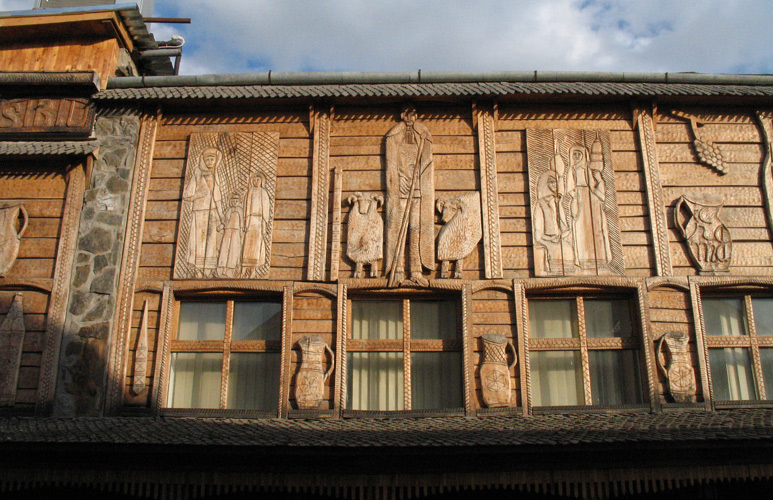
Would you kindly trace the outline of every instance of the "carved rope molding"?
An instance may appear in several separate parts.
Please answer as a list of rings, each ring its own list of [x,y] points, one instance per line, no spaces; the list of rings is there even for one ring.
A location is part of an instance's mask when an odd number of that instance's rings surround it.
[[[493,113],[489,108],[478,110],[478,136],[480,163],[480,170],[483,212],[483,228],[485,275],[487,279],[503,278],[503,268],[501,254],[500,226],[499,217],[495,134]]]
[[[773,131],[771,128],[771,112],[756,111],[755,116],[759,126],[764,145],[764,156],[762,161],[760,174],[762,178],[763,197],[766,217],[769,231],[773,234]]]
[[[41,363],[38,395],[36,403],[36,413],[40,415],[48,415],[52,414],[59,355],[67,311],[67,305],[76,245],[78,228],[86,185],[85,165],[80,164],[68,172],[66,194],[59,241],[57,249],[53,283],[47,312],[46,329],[43,341],[43,349]],[[93,161],[90,157],[87,161]]]
[[[650,215],[650,227],[655,253],[656,268],[658,276],[669,276],[673,274],[672,268],[665,210],[665,205],[658,160],[656,149],[656,142],[652,115],[641,109],[638,114],[637,125],[640,148],[643,161],[647,193],[648,207]]]
[[[138,271],[141,244],[156,134],[161,116],[161,112],[159,108],[155,114],[144,114],[141,119],[141,127],[133,177],[127,226],[117,294],[115,320],[112,334],[113,340],[110,344],[108,376],[105,406],[105,414],[115,414],[119,411],[123,398],[125,365],[128,352],[128,340],[130,335],[132,310],[134,299],[135,284]]]
[[[312,112],[313,124],[313,158],[311,211],[308,260],[307,281],[324,281],[327,240],[328,212],[329,198],[329,151],[332,108],[329,112],[313,108]]]
[[[475,341],[473,331],[473,306],[472,289],[469,284],[465,284],[462,289],[462,341],[464,380],[464,399],[465,411],[467,416],[472,416],[474,411],[473,394],[475,390],[475,373],[473,355],[474,348],[471,344]]]

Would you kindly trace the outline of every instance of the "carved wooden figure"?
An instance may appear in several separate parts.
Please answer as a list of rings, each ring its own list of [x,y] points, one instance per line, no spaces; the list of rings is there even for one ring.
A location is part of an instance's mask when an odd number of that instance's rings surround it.
[[[132,391],[135,395],[139,395],[146,387],[145,379],[147,375],[148,345],[148,300],[144,301],[142,316],[135,353],[134,375],[133,376]]]
[[[15,402],[18,376],[21,360],[25,331],[22,294],[16,293],[10,308],[0,326],[0,406],[12,406]]]
[[[300,357],[300,367],[296,376],[295,396],[299,409],[317,409],[324,398],[324,385],[334,369],[335,361],[334,353],[321,337],[314,335],[302,337],[298,342],[301,350]],[[324,355],[326,351],[330,358],[330,368],[325,372],[324,367]]]
[[[663,335],[657,342],[657,364],[660,371],[668,381],[669,393],[675,402],[681,403],[686,402],[696,402],[696,383],[694,370],[690,361],[688,346],[689,338],[686,332],[672,331]],[[666,363],[662,362],[661,355],[664,343],[666,347]]]
[[[624,265],[611,154],[609,131],[571,130],[527,130],[528,165],[535,263],[535,275],[540,276],[604,275],[624,273]]]
[[[693,146],[700,162],[712,168],[722,175],[724,175],[728,173],[726,164],[722,152],[718,146],[707,140],[702,139],[698,133],[698,128],[706,124],[693,115],[675,110],[670,113],[677,117],[688,121],[692,135],[694,139]]]
[[[454,261],[454,271],[453,278],[462,278],[463,270],[463,261],[472,251],[482,238],[481,205],[480,193],[474,192],[465,194],[447,201],[437,200],[436,204],[438,210],[442,215],[442,220],[445,224],[439,231],[437,239],[437,256],[441,264],[441,278],[450,278],[449,262]]]
[[[732,256],[732,240],[728,227],[721,221],[720,214],[724,202],[719,196],[705,193],[703,194],[687,194],[680,197],[677,202],[674,209],[674,219],[676,227],[687,242],[687,248],[691,258],[701,273],[707,273],[728,272]]]
[[[489,408],[498,407],[509,407],[511,397],[510,370],[517,362],[517,355],[513,344],[504,336],[492,333],[486,333],[481,336],[484,348],[480,370],[480,376],[482,388],[482,396],[484,404]],[[507,363],[507,353],[508,347],[512,354],[512,361]]]
[[[186,165],[180,226],[175,264],[175,278],[258,278],[267,275],[270,261],[278,147],[278,133],[260,133],[212,134],[192,134]]]
[[[371,195],[365,196],[360,191],[346,200],[352,205],[348,218],[347,247],[347,256],[356,263],[356,267],[353,278],[363,278],[363,265],[370,266],[369,277],[374,278],[378,276],[378,261],[383,258],[383,220],[377,209],[384,201],[383,197],[378,195]]]
[[[432,152],[432,138],[427,128],[416,120],[416,109],[411,105],[405,105],[401,113],[401,121],[387,133],[385,140],[386,146],[386,182],[387,186],[386,207],[386,250],[385,273],[389,275],[388,286],[398,286],[402,284],[417,286],[426,286],[430,283],[423,275],[424,270],[433,270],[435,266],[434,237],[434,172]],[[410,278],[405,280],[406,260]]]
[[[21,239],[28,225],[29,218],[23,205],[13,205],[0,208],[0,277],[4,276],[10,269],[13,265],[18,255]]]

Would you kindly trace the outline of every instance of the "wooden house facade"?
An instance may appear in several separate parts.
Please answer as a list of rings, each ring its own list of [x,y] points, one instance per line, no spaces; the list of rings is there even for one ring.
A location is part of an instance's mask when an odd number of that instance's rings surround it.
[[[114,43],[99,59],[108,66],[9,66],[0,76],[0,357],[1,490],[22,499],[64,488],[88,497],[221,498],[468,498],[481,494],[505,498],[677,498],[763,497],[771,485],[773,433],[773,77],[762,75],[518,73],[284,74],[185,76],[116,76]]]

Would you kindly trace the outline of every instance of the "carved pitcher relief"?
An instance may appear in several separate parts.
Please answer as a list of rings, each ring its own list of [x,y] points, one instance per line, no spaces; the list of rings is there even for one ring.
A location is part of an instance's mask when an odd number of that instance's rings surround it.
[[[480,192],[465,194],[447,201],[437,200],[436,205],[444,225],[439,231],[437,239],[437,256],[441,264],[440,278],[450,278],[450,263],[454,262],[454,269],[453,278],[463,278],[463,261],[474,249],[482,237],[481,206]]]
[[[22,294],[18,292],[14,297],[10,308],[0,326],[0,406],[12,406],[15,402],[18,376],[20,365],[25,333]]]
[[[347,255],[356,265],[353,278],[363,278],[363,266],[369,265],[369,277],[373,278],[378,277],[378,263],[383,257],[383,219],[376,209],[385,202],[383,197],[378,195],[367,195],[357,192],[347,200],[352,206],[348,216],[347,249]]]
[[[698,194],[685,194],[677,200],[674,210],[674,219],[676,227],[686,241],[689,254],[701,273],[728,272],[732,256],[732,241],[728,227],[721,221],[720,214],[725,202],[718,196],[706,193]]]
[[[688,346],[689,340],[687,333],[679,331],[672,331],[665,334],[657,341],[656,357],[659,370],[668,381],[669,393],[674,401],[679,403],[686,402],[696,402],[696,383],[694,370],[690,361]],[[660,358],[663,351],[663,344],[667,347],[664,355],[666,359],[666,363]]]
[[[276,174],[279,134],[275,133],[191,134],[183,188],[181,218],[175,264],[175,278],[242,278],[251,279],[263,277],[267,274],[270,262],[276,181]]]
[[[324,398],[324,385],[334,369],[335,360],[334,353],[323,339],[316,335],[302,337],[298,342],[301,350],[300,359],[300,367],[296,377],[295,396],[299,409],[317,409]],[[330,357],[330,367],[326,372],[324,368],[324,355],[326,351]]]
[[[498,407],[509,407],[511,396],[510,370],[517,362],[517,356],[514,346],[507,338],[498,334],[488,333],[481,336],[484,348],[480,371],[480,376],[482,388],[482,396],[484,404],[489,408]],[[507,352],[508,348],[512,354],[512,361],[507,363]]]
[[[18,255],[21,239],[26,230],[29,220],[26,210],[23,205],[14,205],[10,206],[0,207],[0,277],[4,276],[10,269],[13,265]]]
[[[611,154],[609,131],[573,130],[527,130],[528,163],[535,271],[536,276],[608,275],[624,273],[624,265]]]
[[[402,285],[426,286],[430,283],[423,274],[425,270],[435,269],[434,228],[434,173],[431,134],[424,125],[416,121],[417,115],[413,105],[405,105],[401,113],[401,121],[388,132],[385,138],[386,148],[386,182],[387,186],[386,207],[386,252],[385,269],[390,287]],[[409,275],[406,280],[406,263]]]

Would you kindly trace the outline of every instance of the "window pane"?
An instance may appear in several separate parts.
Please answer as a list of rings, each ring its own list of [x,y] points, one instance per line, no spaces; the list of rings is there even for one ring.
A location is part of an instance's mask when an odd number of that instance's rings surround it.
[[[764,385],[765,383],[766,398],[770,400],[773,399],[773,348],[760,348],[760,356],[762,365]]]
[[[232,340],[279,340],[281,336],[282,315],[281,304],[269,302],[236,302],[234,305],[234,319],[232,335]]]
[[[637,404],[643,402],[638,364],[635,351],[627,350],[591,350],[589,354],[592,399],[594,405],[608,405]]]
[[[412,301],[410,318],[412,339],[440,339],[453,340],[458,338],[456,301]]]
[[[402,301],[352,301],[352,339],[403,339],[402,310]]]
[[[348,354],[347,388],[347,408],[354,410],[367,410],[390,411],[404,409],[404,387],[403,352],[354,352]]]
[[[773,335],[773,298],[754,298],[752,300],[755,324],[757,333],[759,335]]]
[[[177,336],[178,340],[190,340],[194,341],[203,340],[221,340],[224,338],[226,311],[226,303],[202,302],[182,302],[180,306],[179,326]]]
[[[749,349],[743,348],[711,348],[709,352],[709,357],[714,395],[714,400],[748,400],[757,398],[751,364]]]
[[[533,338],[577,338],[576,319],[576,304],[574,300],[528,300],[529,318],[529,335]]]
[[[411,354],[411,387],[412,409],[416,410],[425,409],[458,408],[463,406],[461,366],[462,362],[461,353],[457,352],[421,352]]]
[[[222,364],[222,353],[172,353],[171,358],[168,401],[167,406],[171,408],[219,408]]]
[[[584,300],[587,337],[630,337],[633,331],[630,313],[629,301],[625,300]]]
[[[279,375],[280,353],[232,353],[230,360],[228,386],[227,408],[232,409],[277,410],[279,388]]]
[[[581,381],[580,368],[581,364],[580,353],[575,351],[532,351],[531,356],[531,380],[534,406],[549,406],[584,405],[584,399]]]
[[[743,300],[739,298],[710,298],[703,299],[702,303],[706,330],[706,335],[715,336],[735,336],[746,335],[744,319],[744,315]]]

